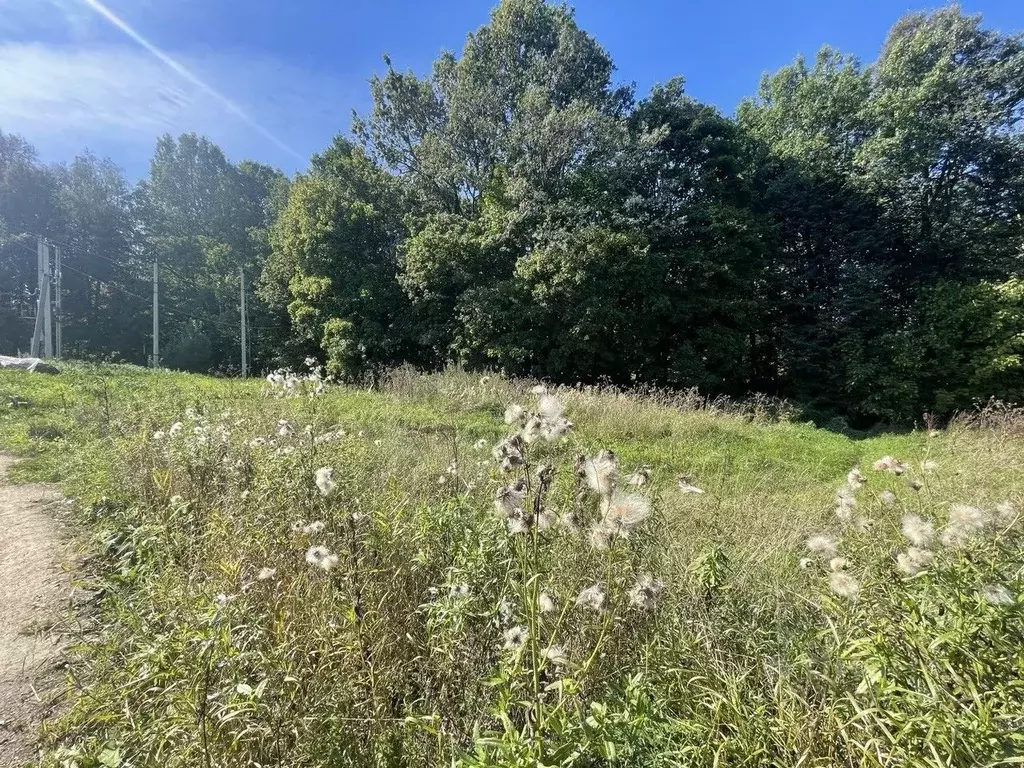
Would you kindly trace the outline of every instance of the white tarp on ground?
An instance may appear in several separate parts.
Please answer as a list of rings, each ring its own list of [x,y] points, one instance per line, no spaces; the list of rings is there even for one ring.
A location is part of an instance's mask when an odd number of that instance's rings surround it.
[[[27,357],[13,357],[0,355],[0,368],[7,369],[11,369],[24,370],[32,372],[39,370],[39,372],[53,372],[56,370],[39,358]]]

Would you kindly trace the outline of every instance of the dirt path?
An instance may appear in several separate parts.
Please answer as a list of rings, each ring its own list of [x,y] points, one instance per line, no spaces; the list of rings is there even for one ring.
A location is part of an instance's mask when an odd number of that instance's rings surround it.
[[[53,688],[60,680],[54,669],[59,656],[60,636],[52,628],[62,614],[70,590],[68,575],[60,568],[62,548],[53,506],[60,499],[55,491],[43,485],[9,485],[4,478],[14,460],[9,456],[0,454],[0,766],[11,768],[21,766],[35,755],[35,742],[39,725],[52,709]]]

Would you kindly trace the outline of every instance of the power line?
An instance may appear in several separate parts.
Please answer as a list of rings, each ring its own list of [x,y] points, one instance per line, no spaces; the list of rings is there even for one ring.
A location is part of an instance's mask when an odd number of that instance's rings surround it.
[[[124,266],[125,262],[118,261],[106,256],[85,252],[81,249],[26,230],[25,234],[43,238],[48,242],[61,247],[86,259],[98,257],[111,262],[119,266]],[[174,308],[169,308],[165,310],[170,314],[188,318],[201,323],[209,323],[236,329],[237,323],[221,320],[210,317],[202,317]],[[145,301],[150,301],[125,289],[120,285],[87,273],[73,267],[64,262],[62,267],[83,276]],[[160,262],[161,270],[166,270],[176,277],[187,288],[191,287],[196,290],[207,290],[183,277],[179,273],[164,262]],[[280,330],[275,326],[255,326],[246,322],[247,329],[251,331],[269,331]],[[12,239],[10,242],[21,247],[34,254],[34,250],[20,242]]]

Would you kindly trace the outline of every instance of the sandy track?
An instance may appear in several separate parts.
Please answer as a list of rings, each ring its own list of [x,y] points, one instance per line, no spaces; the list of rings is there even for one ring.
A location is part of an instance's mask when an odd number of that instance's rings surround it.
[[[51,713],[55,687],[59,687],[59,674],[54,670],[60,655],[60,636],[53,628],[66,606],[70,589],[68,575],[61,569],[62,545],[54,507],[60,497],[53,489],[42,485],[11,485],[6,482],[6,473],[14,460],[9,456],[0,453],[0,766],[15,768],[34,758],[38,726]]]

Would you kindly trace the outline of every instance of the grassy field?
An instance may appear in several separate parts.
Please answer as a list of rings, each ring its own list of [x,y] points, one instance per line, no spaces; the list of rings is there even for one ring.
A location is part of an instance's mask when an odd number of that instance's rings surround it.
[[[401,370],[376,392],[303,382],[292,396],[269,384],[118,367],[72,366],[58,377],[0,371],[0,446],[25,456],[20,476],[62,484],[89,557],[80,578],[97,590],[71,664],[72,706],[45,738],[44,766],[587,766],[610,765],[992,766],[1024,762],[1024,686],[1021,537],[1024,419],[1011,409],[991,409],[944,429],[854,439],[779,417],[776,408],[709,405],[694,397],[561,388],[540,396],[533,384],[452,372],[429,377]],[[534,420],[503,417],[513,403],[540,414]],[[519,431],[532,441],[492,448]],[[872,469],[882,457],[896,457],[885,472]]]

